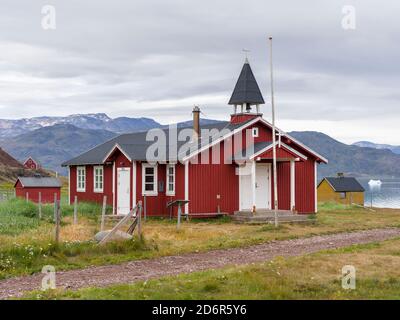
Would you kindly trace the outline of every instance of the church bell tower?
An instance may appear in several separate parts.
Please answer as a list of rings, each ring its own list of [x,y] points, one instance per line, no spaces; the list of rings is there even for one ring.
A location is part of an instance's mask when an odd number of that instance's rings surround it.
[[[233,113],[231,116],[231,123],[238,123],[246,121],[256,117],[262,116],[262,113],[260,113],[260,105],[265,103],[262,95],[249,63],[247,57],[243,66],[240,74],[228,104],[233,106]]]

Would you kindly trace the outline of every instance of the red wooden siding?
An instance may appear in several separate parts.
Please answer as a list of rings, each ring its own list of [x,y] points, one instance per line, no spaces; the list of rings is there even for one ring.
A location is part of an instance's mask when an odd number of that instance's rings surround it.
[[[24,168],[29,169],[36,169],[34,170],[38,169],[37,163],[31,158],[28,158],[24,163],[24,165],[23,163]]]
[[[294,154],[288,151],[283,148],[278,148],[277,146],[276,151],[277,158],[290,159],[294,158],[295,156]],[[258,157],[266,159],[272,159],[273,157],[273,152],[272,147],[271,149],[265,152],[258,156]]]
[[[231,117],[231,123],[240,123],[245,122],[251,119],[258,117],[258,115],[252,114],[232,114]]]
[[[70,166],[70,201],[72,204],[76,195],[79,201],[84,201],[102,203],[104,194],[107,196],[107,204],[112,205],[113,194],[112,193],[112,165],[104,165],[103,168],[104,172],[103,191],[102,193],[94,192],[93,183],[94,185],[93,169],[93,165],[86,165],[86,192],[77,192],[77,187],[76,166]]]
[[[175,166],[175,196],[166,196],[166,190],[167,186],[166,183],[166,164],[159,164],[157,168],[158,184],[158,195],[154,196],[146,195],[146,214],[150,216],[169,216],[169,210],[166,206],[169,201],[178,199],[183,200],[185,199],[184,182],[184,165],[177,163]],[[136,179],[137,183],[136,196],[137,201],[141,200],[144,206],[144,197],[142,191],[142,162],[137,162],[136,166],[137,170]],[[160,186],[160,182],[163,183],[164,187],[163,191],[160,191],[159,186]],[[173,212],[174,216],[177,212],[177,208],[174,208]]]
[[[290,210],[290,162],[278,162],[277,164],[278,178],[278,203],[279,209],[288,210]]]
[[[158,191],[158,195],[154,196],[146,195],[146,215],[165,215],[166,213],[165,187],[166,189],[165,180],[166,175],[165,170],[165,165],[158,165],[157,172],[158,185],[157,187]],[[141,200],[144,207],[144,199],[142,187],[142,163],[138,161],[137,166],[137,201]],[[164,191],[160,192],[159,188],[160,182],[164,182]]]
[[[199,159],[199,164],[189,164],[189,213],[216,213],[219,205],[221,212],[227,212],[232,214],[234,211],[238,210],[239,198],[239,191],[238,176],[236,173],[236,165],[232,164],[224,164],[224,143],[221,143],[220,158],[221,159],[220,164],[211,164],[212,156],[210,151],[209,158],[210,164],[201,164],[201,156]]]
[[[308,161],[304,161],[296,162],[295,167],[295,201],[296,209],[300,213],[315,213],[315,176],[314,159],[308,157]]]
[[[254,140],[252,141],[255,143],[268,141],[272,141],[272,133],[271,129],[259,122],[258,122],[250,126],[244,130],[240,133],[236,134],[235,137],[241,134],[242,144],[243,149],[245,149],[249,147],[247,141],[247,137]],[[258,137],[252,137],[252,132],[253,128],[258,128]]]
[[[34,201],[32,202],[38,203],[39,199],[39,191],[41,194],[41,199],[42,203],[53,203],[54,201],[54,194],[58,195],[57,196],[57,200],[60,200],[61,194],[60,192],[61,188],[53,187],[44,188],[42,187],[22,187],[22,186],[19,180],[16,185],[15,190],[16,196],[22,198],[26,199],[26,195],[28,192],[28,197],[29,201]]]

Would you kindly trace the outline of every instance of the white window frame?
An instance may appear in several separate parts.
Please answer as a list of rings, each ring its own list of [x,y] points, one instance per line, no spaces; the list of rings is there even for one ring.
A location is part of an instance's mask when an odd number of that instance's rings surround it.
[[[86,167],[84,166],[77,166],[76,171],[76,177],[77,181],[76,188],[77,192],[85,192],[86,190]],[[80,177],[79,171],[82,170],[83,172],[83,187],[80,187],[79,179]]]
[[[142,195],[151,196],[157,196],[158,194],[158,168],[157,164],[153,164],[145,163],[143,164],[142,165]],[[154,186],[154,190],[152,191],[146,191],[145,188],[145,177],[146,168],[154,168],[154,182],[153,180]]]
[[[255,137],[259,137],[259,128],[257,127],[253,127],[252,130],[252,137],[255,138]]]
[[[176,169],[175,164],[170,164],[166,165],[166,195],[169,196],[175,196],[176,177]],[[173,179],[173,190],[170,190],[169,188],[170,184],[170,180],[169,169],[172,168],[173,170],[173,175],[172,173]]]
[[[96,193],[103,193],[104,187],[104,167],[102,166],[94,166],[93,169],[93,191]],[[101,188],[96,188],[96,170],[99,170],[97,169],[101,169]]]

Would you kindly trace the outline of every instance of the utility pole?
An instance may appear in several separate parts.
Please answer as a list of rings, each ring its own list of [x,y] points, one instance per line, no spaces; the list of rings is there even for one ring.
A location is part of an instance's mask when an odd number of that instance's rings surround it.
[[[275,227],[278,227],[278,199],[277,176],[277,172],[276,149],[276,143],[275,114],[274,97],[273,74],[272,51],[272,37],[269,37],[270,51],[270,72],[271,94],[272,117],[272,132],[273,154],[273,173],[274,205],[274,215]]]

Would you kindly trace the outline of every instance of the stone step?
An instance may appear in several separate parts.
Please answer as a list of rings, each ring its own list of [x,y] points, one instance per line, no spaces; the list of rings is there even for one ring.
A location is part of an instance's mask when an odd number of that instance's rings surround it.
[[[250,211],[238,211],[234,212],[234,216],[274,216],[275,214],[273,210],[261,210],[254,213],[253,213]],[[280,216],[287,215],[291,215],[295,214],[291,211],[287,210],[277,210],[277,214]]]
[[[240,223],[271,223],[275,221],[275,217],[273,215],[271,216],[256,216],[258,215],[250,216],[241,216],[235,215],[234,217],[233,215],[233,220]],[[293,214],[289,215],[278,215],[278,222],[282,223],[287,222],[311,222],[313,221],[309,219],[309,215],[302,215]]]

